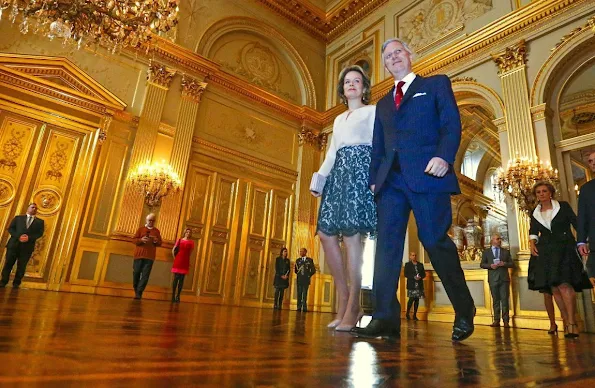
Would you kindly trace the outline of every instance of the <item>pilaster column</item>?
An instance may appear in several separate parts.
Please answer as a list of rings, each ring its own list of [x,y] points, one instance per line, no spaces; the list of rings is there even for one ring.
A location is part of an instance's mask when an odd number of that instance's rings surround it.
[[[207,83],[196,80],[184,75],[182,79],[180,109],[178,115],[170,162],[171,167],[178,175],[181,181],[185,183],[187,170],[190,158],[192,145],[192,139],[200,101],[203,93],[207,87]],[[164,240],[175,240],[178,233],[177,228],[178,228],[183,196],[183,190],[179,191],[164,198],[161,206],[159,226]]]
[[[136,168],[139,164],[151,162],[158,133],[159,126],[166,97],[172,79],[176,71],[163,65],[151,61],[147,73],[147,87],[129,163],[129,170]],[[139,224],[139,220],[142,216],[144,199],[127,181],[121,204],[121,212],[116,226],[115,233],[129,235],[134,234]]]
[[[294,256],[298,254],[300,248],[305,247],[310,253],[314,253],[314,236],[316,231],[317,201],[311,194],[309,190],[311,179],[314,172],[318,170],[320,158],[320,149],[326,145],[326,135],[319,135],[319,131],[312,126],[307,122],[303,122],[299,135],[299,142],[298,165],[299,172],[295,190],[296,194],[292,244],[290,254]],[[314,257],[315,262],[318,264],[318,258]]]
[[[519,43],[507,48],[502,52],[492,55],[493,59],[498,67],[498,75],[500,76],[503,93],[503,98],[506,109],[505,114],[507,145],[509,159],[519,157],[536,158],[536,149],[530,107],[526,68],[527,55],[525,41],[521,39]],[[529,248],[528,240],[529,220],[518,207],[515,202],[514,207],[514,217],[517,222],[509,222],[509,234],[511,241],[511,248],[515,248],[512,244],[517,240],[519,251],[528,258]],[[515,235],[512,224],[516,224],[517,230]],[[504,135],[501,131],[501,146]],[[507,167],[503,159],[503,168]]]

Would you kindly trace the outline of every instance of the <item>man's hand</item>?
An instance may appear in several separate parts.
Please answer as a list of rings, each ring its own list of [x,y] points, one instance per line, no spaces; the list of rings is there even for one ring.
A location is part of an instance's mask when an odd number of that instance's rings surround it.
[[[24,234],[23,234],[19,237],[19,241],[23,243],[30,241],[29,240],[29,239],[28,235]]]
[[[585,256],[589,255],[589,250],[587,244],[581,244],[578,248],[578,250],[581,256]]]
[[[149,237],[145,236],[144,235],[141,239],[142,242],[146,244],[146,243],[150,241]]]
[[[590,281],[594,288],[595,286],[595,277],[592,277],[588,279],[590,280]]]
[[[426,168],[424,172],[437,177],[444,177],[448,171],[450,165],[446,161],[439,157],[433,157],[428,163]]]
[[[500,265],[496,264],[492,264],[489,266],[493,269],[495,269]]]
[[[283,275],[280,277],[284,280],[285,280],[289,277],[287,275]]]

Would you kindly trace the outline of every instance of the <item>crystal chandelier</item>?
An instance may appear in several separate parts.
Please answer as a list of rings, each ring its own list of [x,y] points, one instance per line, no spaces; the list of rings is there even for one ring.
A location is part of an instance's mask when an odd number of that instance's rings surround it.
[[[14,24],[20,14],[20,31],[25,34],[32,28],[35,32],[46,36],[51,39],[58,38],[64,39],[64,43],[75,43],[79,48],[83,45],[99,44],[107,48],[113,53],[126,47],[139,47],[149,42],[151,38],[151,33],[167,32],[178,23],[178,9],[177,0],[12,0],[0,0],[0,19],[4,10],[9,13],[8,19]]]
[[[160,206],[162,198],[173,192],[180,190],[181,184],[180,178],[170,165],[163,163],[154,163],[150,164],[146,163],[137,166],[135,170],[131,171],[128,178],[131,185],[136,189],[144,196],[145,202],[149,208]]]
[[[533,186],[538,182],[548,182],[555,185],[559,182],[558,169],[553,169],[549,162],[545,164],[541,161],[525,158],[517,158],[508,162],[507,170],[499,169],[497,178],[493,189],[498,190],[516,201],[520,209],[529,215],[536,204],[536,199],[532,192]]]

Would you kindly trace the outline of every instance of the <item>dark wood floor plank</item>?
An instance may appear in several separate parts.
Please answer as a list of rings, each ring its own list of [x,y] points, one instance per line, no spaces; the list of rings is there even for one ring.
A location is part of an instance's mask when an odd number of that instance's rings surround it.
[[[404,323],[401,340],[395,343],[357,340],[348,334],[326,330],[326,325],[332,318],[331,314],[305,313],[222,306],[191,304],[172,305],[166,302],[23,289],[16,291],[9,289],[0,290],[0,386],[73,386],[108,387],[125,386],[160,387],[175,386],[218,387],[440,387],[477,386],[481,387],[588,386],[595,382],[595,336],[584,334],[576,341],[547,335],[545,331],[477,327],[475,335],[461,345],[450,342],[450,324],[424,322]]]

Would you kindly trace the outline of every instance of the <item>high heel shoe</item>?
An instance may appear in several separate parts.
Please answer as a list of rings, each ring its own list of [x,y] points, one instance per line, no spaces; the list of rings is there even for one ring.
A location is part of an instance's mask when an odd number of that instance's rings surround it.
[[[557,335],[558,328],[557,324],[554,324],[553,328],[552,328],[546,332],[549,334],[552,335]]]
[[[340,324],[335,327],[335,331],[348,332],[349,332],[360,322],[364,315],[364,312],[362,311],[361,310],[358,314],[355,324],[351,325],[345,324],[342,325]]]
[[[568,324],[565,328],[565,335],[564,333],[565,338],[578,338],[579,336],[579,334],[578,333],[574,333],[574,328],[571,333],[571,328],[576,327],[577,332],[578,330],[578,325],[576,324]]]
[[[341,323],[341,319],[336,319],[332,321],[327,325],[327,328],[335,328]]]

